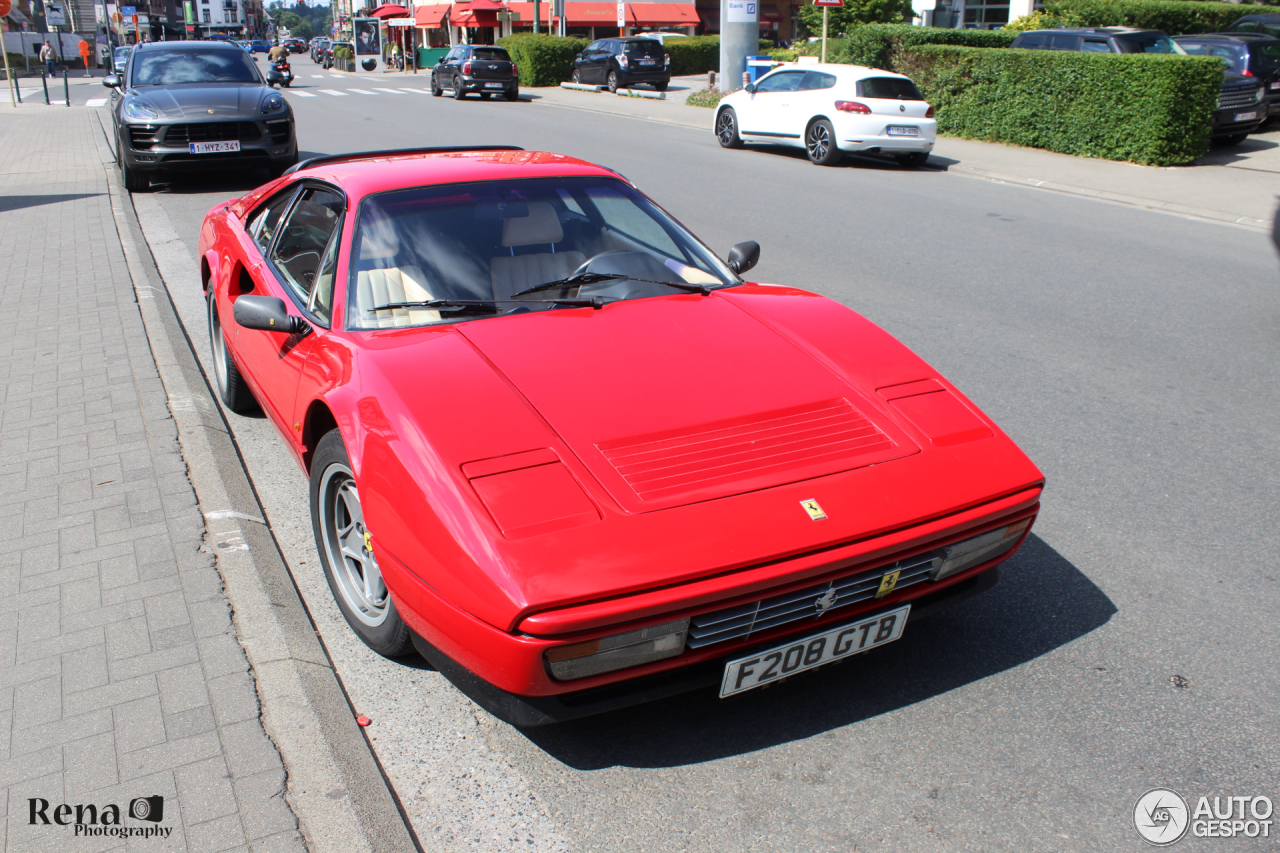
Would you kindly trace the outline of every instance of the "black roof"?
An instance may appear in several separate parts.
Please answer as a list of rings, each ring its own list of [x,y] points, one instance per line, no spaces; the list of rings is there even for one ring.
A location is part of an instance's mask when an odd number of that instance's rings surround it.
[[[1205,34],[1183,35],[1173,37],[1175,41],[1190,40],[1203,40],[1232,41],[1240,43],[1257,42],[1280,42],[1280,38],[1263,33],[1209,33]]]
[[[1036,34],[1060,34],[1083,35],[1110,35],[1121,36],[1146,34],[1167,35],[1161,30],[1121,27],[1061,27],[1057,28],[1027,31],[1019,35]]]

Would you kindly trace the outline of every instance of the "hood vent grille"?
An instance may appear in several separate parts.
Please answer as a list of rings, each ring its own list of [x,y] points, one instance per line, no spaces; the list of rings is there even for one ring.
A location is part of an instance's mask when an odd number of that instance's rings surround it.
[[[846,399],[840,398],[696,426],[692,429],[620,440],[596,446],[642,500],[658,500],[751,477],[845,459],[851,460],[895,447],[894,443]]]

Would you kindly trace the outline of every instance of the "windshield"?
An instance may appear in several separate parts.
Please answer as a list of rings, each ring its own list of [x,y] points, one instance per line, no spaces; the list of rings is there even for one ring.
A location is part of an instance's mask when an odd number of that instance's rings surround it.
[[[738,283],[738,279],[689,233],[626,183],[608,178],[561,178],[454,185],[393,191],[369,197],[362,203],[352,253],[347,315],[348,329],[369,329],[433,324],[475,316],[448,310],[382,309],[387,304],[436,300],[497,301],[487,313],[521,313],[558,308],[553,299],[597,299],[597,303],[678,293],[693,286],[714,287]],[[560,286],[522,295],[522,291],[572,276],[586,263],[601,280]]]
[[[131,63],[132,71],[132,82],[133,86],[224,82],[243,83],[258,83],[260,79],[253,61],[241,51],[211,48],[168,51],[142,51],[137,60]]]
[[[1168,54],[1185,54],[1184,50],[1180,47],[1167,35],[1151,33],[1132,36],[1117,37],[1116,42],[1121,52],[1126,54],[1143,53]]]

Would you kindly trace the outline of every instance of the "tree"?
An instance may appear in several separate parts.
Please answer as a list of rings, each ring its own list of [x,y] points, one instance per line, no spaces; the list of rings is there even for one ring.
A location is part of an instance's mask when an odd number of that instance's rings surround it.
[[[298,24],[290,28],[290,33],[291,37],[300,38],[309,41],[314,36],[314,32],[310,22],[301,19]]]
[[[843,8],[829,7],[829,36],[840,36],[850,28],[863,23],[901,23],[905,20],[909,20],[912,14],[912,6],[910,0],[844,0]],[[813,34],[820,35],[822,31],[823,6],[807,5],[800,9],[800,20]]]

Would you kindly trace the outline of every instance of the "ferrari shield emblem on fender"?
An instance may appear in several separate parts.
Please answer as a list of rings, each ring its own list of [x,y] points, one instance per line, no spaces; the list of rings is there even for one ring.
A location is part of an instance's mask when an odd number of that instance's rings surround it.
[[[803,507],[813,521],[826,519],[827,516],[816,500],[808,499],[800,502]]]
[[[875,597],[877,599],[881,598],[892,592],[896,586],[900,573],[899,569],[884,575],[878,588]]]

